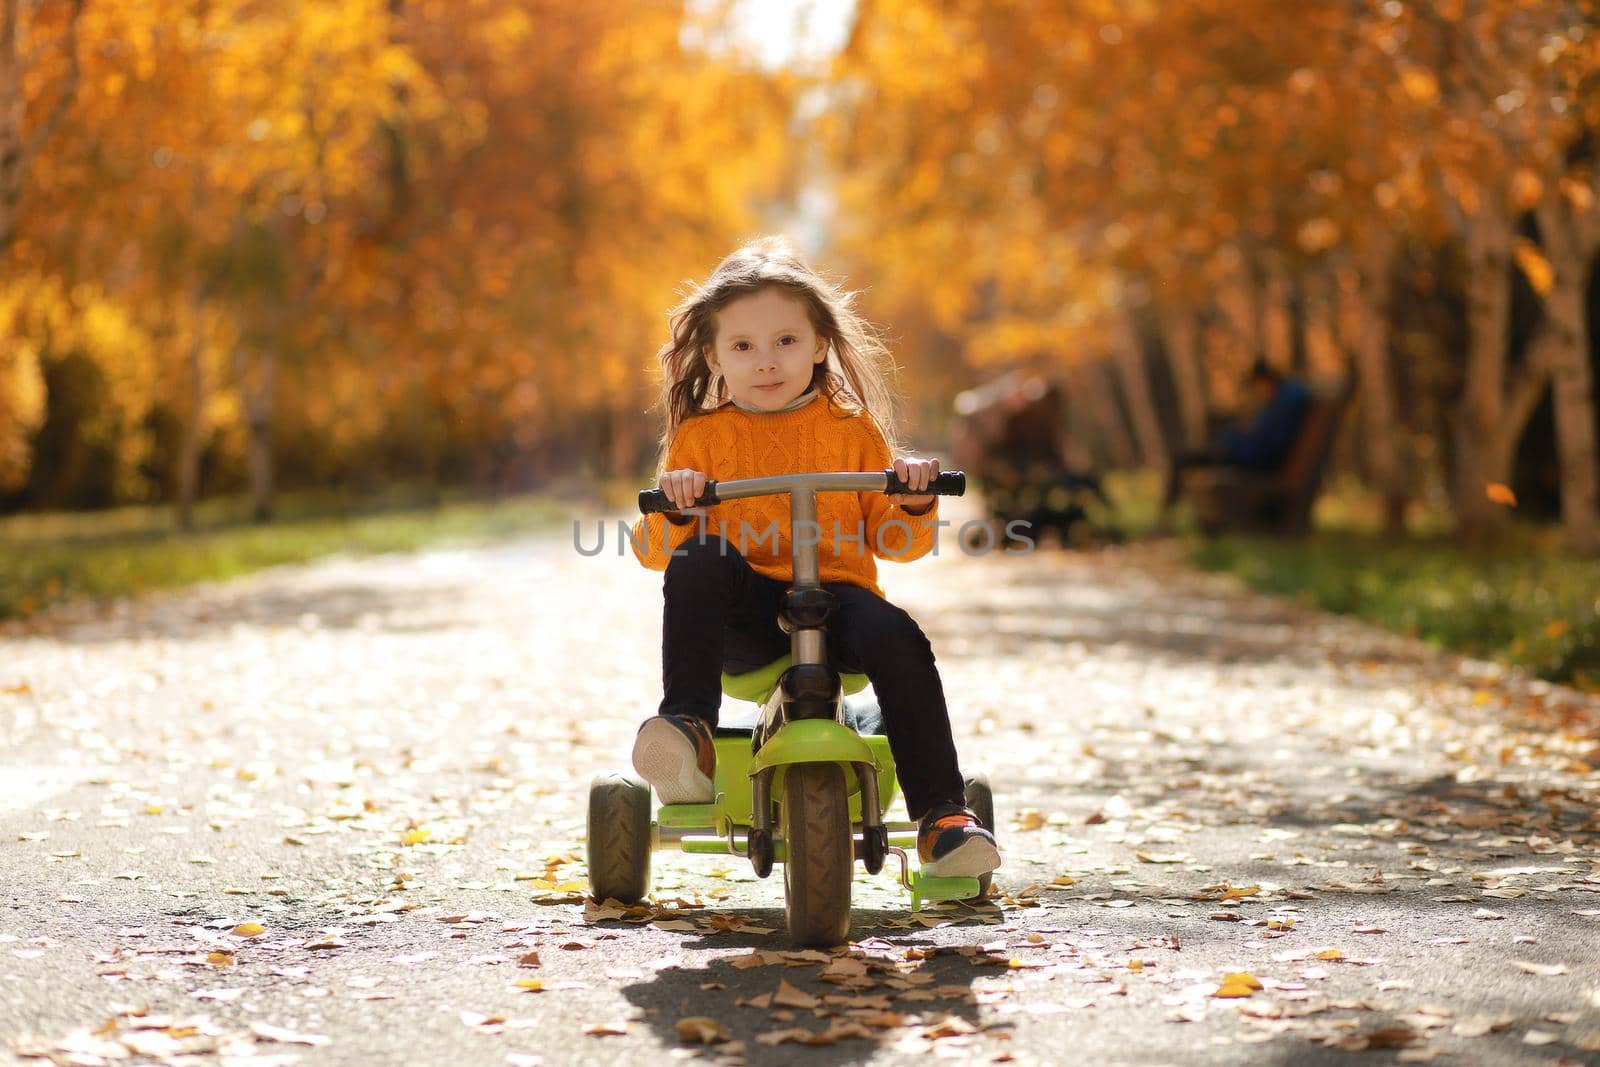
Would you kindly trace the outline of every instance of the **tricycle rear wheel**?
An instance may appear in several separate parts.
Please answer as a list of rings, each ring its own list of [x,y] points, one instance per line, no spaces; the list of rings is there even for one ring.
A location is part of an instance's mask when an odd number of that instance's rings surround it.
[[[635,904],[648,893],[650,882],[651,823],[650,788],[642,781],[624,773],[608,772],[595,775],[590,786],[587,828],[587,854],[591,895],[596,901],[615,899],[626,904]]]
[[[792,764],[786,770],[781,809],[781,822],[786,852],[784,878],[788,925],[792,940],[799,946],[831,947],[844,941],[849,930],[854,850],[844,774],[836,763]]]

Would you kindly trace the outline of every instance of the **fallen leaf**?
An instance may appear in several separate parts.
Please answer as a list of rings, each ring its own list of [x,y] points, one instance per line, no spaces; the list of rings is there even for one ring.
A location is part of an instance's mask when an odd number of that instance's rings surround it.
[[[1225,975],[1219,988],[1210,995],[1216,998],[1244,998],[1249,997],[1263,988],[1262,983],[1252,975],[1242,972]]]
[[[324,1035],[305,1033],[300,1033],[263,1022],[251,1022],[250,1030],[263,1039],[280,1043],[308,1045],[313,1047],[329,1044],[332,1039]]]
[[[1564,964],[1542,964],[1534,962],[1513,960],[1511,962],[1514,967],[1529,974],[1541,976],[1554,976],[1567,974],[1568,970]]]
[[[727,1041],[731,1036],[728,1030],[713,1019],[703,1016],[694,1016],[681,1019],[676,1023],[676,1029],[679,1035],[684,1041],[702,1044],[712,1044]]]
[[[772,1003],[779,1006],[804,1009],[810,1009],[816,1007],[820,1003],[817,998],[801,990],[784,980],[780,980],[778,990],[773,996]]]
[[[1495,1032],[1500,1032],[1510,1028],[1515,1023],[1511,1016],[1493,1017],[1480,1016],[1461,1020],[1451,1029],[1455,1035],[1467,1037],[1480,1037]]]
[[[243,988],[220,989],[207,989],[191,991],[190,995],[197,999],[225,1002],[237,999],[247,991]]]
[[[1424,1035],[1409,1027],[1401,1025],[1396,1025],[1375,1030],[1366,1035],[1367,1047],[1381,1049],[1402,1047],[1423,1039]]]

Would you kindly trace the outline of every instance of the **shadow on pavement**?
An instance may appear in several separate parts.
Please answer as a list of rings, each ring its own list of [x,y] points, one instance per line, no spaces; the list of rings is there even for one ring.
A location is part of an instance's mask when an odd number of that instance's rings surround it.
[[[937,1046],[947,1054],[968,1040],[976,1054],[982,1033],[1009,1030],[1009,1023],[984,1022],[974,981],[981,973],[968,958],[978,953],[976,946],[937,946],[921,935],[886,938],[865,936],[871,932],[853,928],[850,936],[862,939],[833,952],[792,949],[781,934],[748,939],[748,951],[721,955],[698,966],[662,969],[650,979],[621,988],[623,995],[642,1012],[662,1043],[670,1047],[699,1044],[683,1037],[677,1025],[683,1019],[706,1018],[723,1027],[730,1041],[744,1044],[738,1059],[761,1064],[833,1065],[859,1062],[873,1055],[881,1040],[913,1056]],[[720,934],[714,939],[684,942],[685,948],[726,948],[739,944]],[[783,913],[762,910],[751,916],[782,929]],[[735,1048],[719,1040],[709,1052]]]

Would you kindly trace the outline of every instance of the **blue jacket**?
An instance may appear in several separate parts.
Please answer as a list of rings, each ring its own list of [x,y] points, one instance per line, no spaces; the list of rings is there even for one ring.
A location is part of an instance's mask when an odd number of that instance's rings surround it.
[[[1223,453],[1227,463],[1260,471],[1273,471],[1286,459],[1310,407],[1311,393],[1306,383],[1295,378],[1282,381],[1272,397],[1246,428],[1226,431],[1220,436]]]

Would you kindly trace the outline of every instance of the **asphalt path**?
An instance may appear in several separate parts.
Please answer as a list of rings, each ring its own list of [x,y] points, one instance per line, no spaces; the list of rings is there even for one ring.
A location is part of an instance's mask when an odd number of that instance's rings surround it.
[[[784,939],[781,879],[757,880],[742,859],[657,853],[649,905],[627,911],[584,903],[586,785],[595,771],[624,768],[633,730],[659,697],[660,579],[617,550],[614,515],[599,555],[581,555],[568,531],[497,547],[321,563],[135,602],[73,606],[0,632],[0,1062],[226,1064],[651,1064],[666,1059],[809,1065],[910,1062],[1167,1064],[1600,1063],[1600,743],[1598,702],[1188,571],[1173,546],[969,556],[947,530],[938,558],[883,566],[885,591],[923,622],[938,655],[965,769],[992,777],[1005,861],[989,903],[912,911],[891,877],[858,875],[850,945],[833,953],[797,952]]]

